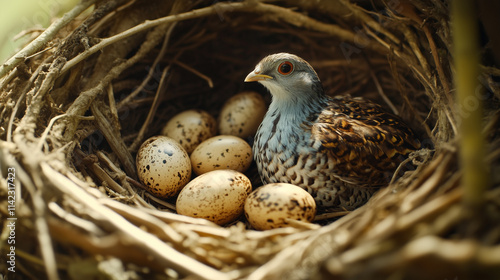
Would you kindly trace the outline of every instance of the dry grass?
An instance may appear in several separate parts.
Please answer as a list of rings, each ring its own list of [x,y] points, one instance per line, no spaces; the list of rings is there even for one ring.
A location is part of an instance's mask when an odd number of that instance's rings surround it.
[[[448,6],[443,0],[401,1],[396,6],[387,6],[389,1],[320,1],[314,5],[309,1],[248,1],[241,2],[116,0],[112,1],[88,1],[78,6],[0,68],[0,164],[4,178],[8,178],[8,168],[14,168],[18,195],[16,203],[16,274],[9,273],[6,279],[41,279],[199,279],[411,279],[434,278],[439,279],[492,278],[500,273],[500,191],[491,187],[484,195],[483,207],[472,211],[464,206],[457,156],[458,120],[472,108],[455,108]],[[262,56],[279,51],[295,53],[310,61],[317,71],[328,94],[349,94],[371,98],[404,118],[418,133],[424,146],[409,158],[417,168],[407,172],[373,197],[368,204],[340,218],[331,218],[321,223],[260,232],[248,229],[243,221],[223,228],[206,221],[177,215],[170,210],[172,201],[159,201],[141,189],[136,180],[134,158],[141,141],[158,133],[169,118],[184,109],[201,108],[216,116],[225,99],[243,89],[263,89],[241,82]],[[488,94],[477,95],[475,101],[486,101],[484,121],[489,153],[487,160],[493,174],[498,168],[500,152],[498,142],[498,68],[483,66],[479,78]],[[0,187],[2,217],[7,217],[8,180],[2,180]],[[7,254],[8,221],[3,218],[3,233],[1,237],[2,258]],[[256,170],[251,168],[247,175],[258,185]],[[79,13],[94,2],[98,3],[91,12]],[[0,273],[6,273],[6,262],[1,262]]]

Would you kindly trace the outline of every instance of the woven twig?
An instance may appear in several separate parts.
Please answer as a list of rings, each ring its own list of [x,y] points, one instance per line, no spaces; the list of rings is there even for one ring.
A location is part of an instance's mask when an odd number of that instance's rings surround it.
[[[16,238],[24,240],[17,245],[16,273],[26,278],[68,279],[86,273],[92,278],[122,275],[122,279],[182,278],[189,276],[202,279],[347,279],[428,278],[430,274],[443,279],[495,277],[500,266],[498,209],[500,194],[497,189],[487,190],[482,217],[472,216],[461,202],[464,195],[459,185],[462,173],[457,165],[457,111],[453,104],[451,45],[448,10],[443,1],[403,1],[395,6],[387,1],[314,1],[253,1],[214,3],[210,1],[117,1],[100,1],[86,19],[74,19],[91,1],[84,1],[2,66],[0,88],[0,162],[4,176],[7,168],[15,168],[19,196],[16,205]],[[228,97],[248,87],[241,82],[258,60],[269,53],[279,51],[293,52],[307,59],[317,71],[328,94],[348,94],[370,98],[399,114],[418,132],[424,146],[407,160],[417,168],[395,177],[365,205],[354,211],[320,215],[315,224],[292,223],[292,227],[259,232],[250,229],[243,219],[223,228],[205,220],[176,215],[174,201],[161,201],[146,193],[135,179],[134,157],[141,140],[158,133],[169,118],[182,110],[195,108],[207,110],[215,116]],[[500,98],[500,90],[494,79],[500,76],[498,68],[481,66],[480,78],[490,92],[485,120],[490,152],[487,159],[494,170],[500,161],[496,98]],[[0,197],[6,201],[9,189],[8,180],[1,180]],[[256,187],[260,184],[254,167],[247,172]],[[6,254],[6,234],[2,234],[2,257]],[[1,206],[0,213],[7,218],[7,207]],[[2,263],[0,273],[7,273]],[[436,264],[443,268],[437,273]]]

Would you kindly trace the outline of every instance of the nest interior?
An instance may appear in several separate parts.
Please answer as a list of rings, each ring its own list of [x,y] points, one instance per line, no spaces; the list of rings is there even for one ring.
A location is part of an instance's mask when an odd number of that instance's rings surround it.
[[[45,31],[46,36],[35,37],[27,46],[31,54],[21,61],[4,63],[0,88],[1,163],[3,178],[0,190],[2,217],[8,217],[9,182],[17,185],[15,209],[16,232],[16,273],[8,272],[6,262],[0,263],[0,271],[11,278],[88,279],[173,279],[189,277],[205,279],[378,279],[420,279],[431,275],[437,279],[496,277],[500,266],[500,191],[492,186],[485,192],[483,207],[473,211],[462,204],[464,192],[460,186],[461,171],[457,164],[458,119],[461,111],[454,106],[453,64],[448,1],[417,1],[245,1],[87,1],[81,3]],[[227,98],[245,89],[257,90],[269,101],[269,96],[261,86],[244,84],[243,79],[263,56],[277,52],[292,52],[309,61],[318,73],[328,95],[347,94],[369,98],[402,117],[417,133],[423,146],[408,158],[416,168],[408,171],[374,196],[366,205],[325,225],[311,224],[260,232],[248,229],[242,221],[222,228],[207,221],[177,215],[167,207],[173,201],[160,201],[141,189],[136,182],[135,155],[142,141],[159,133],[170,117],[186,109],[203,109],[216,116]],[[485,103],[484,122],[488,145],[488,164],[494,172],[499,164],[498,133],[498,69],[484,61],[479,78],[484,91],[475,97]],[[3,220],[2,257],[7,254],[8,220]],[[259,186],[258,176],[254,167],[246,173]],[[485,46],[483,54],[486,58],[492,52]],[[15,170],[15,179],[9,181],[11,170]]]

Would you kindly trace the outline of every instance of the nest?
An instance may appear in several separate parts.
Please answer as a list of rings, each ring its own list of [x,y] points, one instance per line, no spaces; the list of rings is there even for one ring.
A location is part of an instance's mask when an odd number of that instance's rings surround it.
[[[385,1],[255,1],[233,2],[203,1],[87,0],[79,4],[44,31],[43,35],[31,33],[33,41],[1,67],[0,104],[2,184],[0,190],[2,217],[17,219],[3,219],[2,258],[11,252],[8,241],[13,232],[15,240],[15,273],[8,271],[9,263],[2,261],[0,269],[10,279],[149,279],[419,279],[432,277],[438,279],[493,278],[500,273],[500,191],[493,187],[484,191],[481,207],[472,209],[467,206],[461,179],[463,171],[457,166],[458,109],[454,107],[449,10],[446,1]],[[263,55],[282,51],[294,53],[308,60],[317,71],[328,94],[349,94],[372,99],[403,118],[416,130],[423,146],[409,157],[415,168],[394,179],[365,205],[343,216],[312,224],[297,223],[290,227],[259,232],[249,229],[242,221],[223,227],[202,220],[182,216],[169,209],[169,203],[152,197],[137,185],[134,158],[141,141],[159,133],[170,117],[185,109],[203,109],[216,116],[225,100],[242,90],[254,89],[269,98],[262,88],[241,82]],[[482,66],[479,78],[487,94],[478,95],[486,102],[484,120],[489,152],[487,160],[491,170],[498,170],[500,151],[498,143],[498,68]],[[258,184],[255,168],[246,174]]]

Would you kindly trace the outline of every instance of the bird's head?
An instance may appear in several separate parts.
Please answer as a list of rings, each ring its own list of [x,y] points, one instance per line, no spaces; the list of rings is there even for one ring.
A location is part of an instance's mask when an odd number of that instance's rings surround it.
[[[304,100],[309,101],[323,97],[323,91],[320,80],[311,65],[306,61],[295,55],[287,53],[279,53],[267,56],[258,63],[254,70],[247,75],[244,82],[259,82],[269,90],[273,97],[273,101],[279,100],[287,102],[298,102]]]

